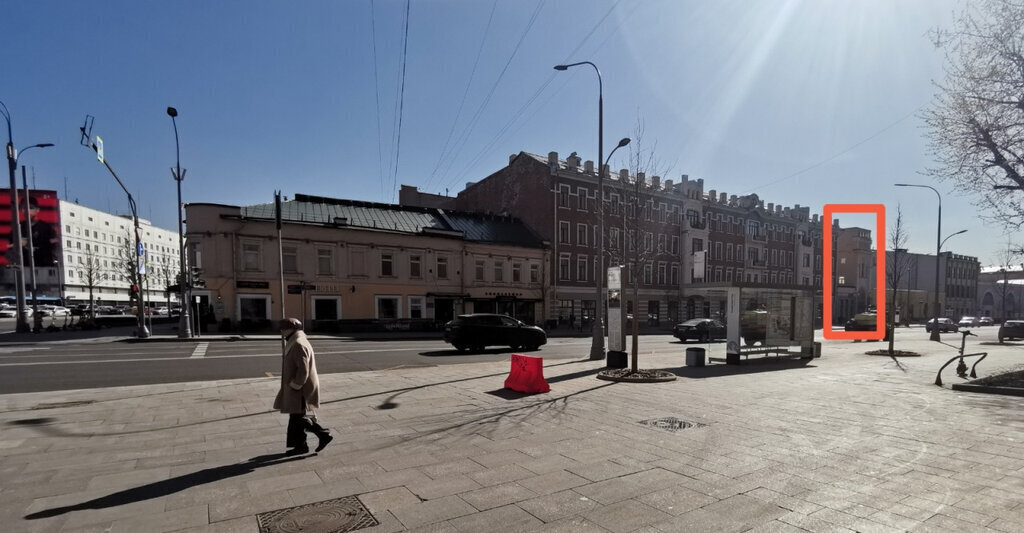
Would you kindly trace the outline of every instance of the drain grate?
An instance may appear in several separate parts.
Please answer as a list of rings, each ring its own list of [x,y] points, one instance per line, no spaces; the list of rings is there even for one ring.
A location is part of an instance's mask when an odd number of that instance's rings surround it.
[[[647,426],[665,430],[671,432],[677,432],[685,429],[706,427],[706,424],[682,420],[672,417],[666,417],[664,418],[660,418],[641,421],[639,423]]]
[[[355,496],[351,496],[257,514],[259,533],[343,533],[378,525],[378,522]]]

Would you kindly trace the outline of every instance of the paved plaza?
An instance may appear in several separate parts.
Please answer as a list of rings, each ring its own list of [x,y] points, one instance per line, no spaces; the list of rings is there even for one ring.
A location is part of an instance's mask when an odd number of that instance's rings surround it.
[[[7,531],[121,531],[258,532],[260,514],[337,499],[369,513],[363,532],[547,531],[602,532],[763,531],[1024,531],[1024,398],[952,391],[948,384],[962,382],[950,367],[944,375],[945,387],[934,386],[935,372],[956,350],[924,340],[902,341],[896,347],[924,354],[899,361],[863,353],[883,343],[825,342],[820,360],[753,362],[738,366],[683,367],[683,346],[674,343],[640,357],[642,367],[672,370],[681,376],[675,382],[647,384],[612,383],[595,378],[604,363],[592,361],[549,362],[544,368],[552,392],[528,397],[502,389],[509,363],[483,363],[322,375],[321,421],[335,432],[334,442],[318,455],[282,457],[286,417],[270,410],[279,378],[7,395],[0,395],[0,529]],[[1024,343],[974,346],[992,353],[978,368],[981,376],[1024,363]]]

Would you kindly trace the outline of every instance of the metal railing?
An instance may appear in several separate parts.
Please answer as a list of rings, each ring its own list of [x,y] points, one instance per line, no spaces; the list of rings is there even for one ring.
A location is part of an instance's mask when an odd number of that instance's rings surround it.
[[[964,357],[980,357],[971,367],[969,376],[972,378],[977,378],[976,367],[988,354],[984,352],[968,354],[963,354],[967,335],[976,336],[968,330],[961,330],[962,340],[957,356],[951,358],[938,370],[936,377],[935,384],[939,386],[943,385],[941,378],[942,371],[954,361],[959,360],[956,370],[959,377],[964,378],[968,377],[966,364],[963,360]]]

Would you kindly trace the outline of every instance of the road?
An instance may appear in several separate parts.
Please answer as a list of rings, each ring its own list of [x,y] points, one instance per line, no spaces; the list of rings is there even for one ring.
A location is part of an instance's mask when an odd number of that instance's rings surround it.
[[[110,387],[119,386],[263,377],[280,374],[280,342],[271,340],[188,342],[104,342],[84,340],[77,342],[0,346],[0,394]],[[511,352],[509,348],[493,348],[478,354],[459,353],[441,340],[400,340],[378,341],[322,337],[314,337],[313,344],[316,350],[318,371],[322,374],[506,360]],[[724,357],[724,342],[681,344],[669,335],[645,335],[640,337],[641,363],[645,353],[678,353],[681,366],[686,347],[707,347],[709,356]],[[550,360],[578,360],[587,357],[591,342],[590,338],[552,338],[540,350],[530,353]],[[968,352],[985,350],[981,342],[995,342],[997,327],[974,328],[979,337],[969,337]],[[948,332],[941,337],[948,346],[935,345],[938,352],[954,356],[961,336]],[[897,329],[897,350],[901,338],[927,338],[923,328]],[[848,343],[852,341],[824,341],[823,353],[827,356],[829,342]],[[884,349],[885,342],[876,342],[868,344]]]

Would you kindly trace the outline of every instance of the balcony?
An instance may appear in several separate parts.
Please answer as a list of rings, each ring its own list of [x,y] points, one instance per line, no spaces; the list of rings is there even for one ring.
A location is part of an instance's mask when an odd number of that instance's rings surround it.
[[[767,261],[762,259],[747,258],[747,267],[760,267],[762,268],[767,266]]]
[[[808,247],[812,247],[813,245],[813,240],[805,237],[806,238],[801,238],[801,241],[800,241],[802,245]]]
[[[749,238],[755,241],[761,242],[765,242],[767,241],[767,237],[766,233],[754,233],[752,234],[748,234]]]
[[[697,229],[702,229],[700,230],[706,229],[706,222],[695,218],[689,219],[689,224],[690,228]]]

